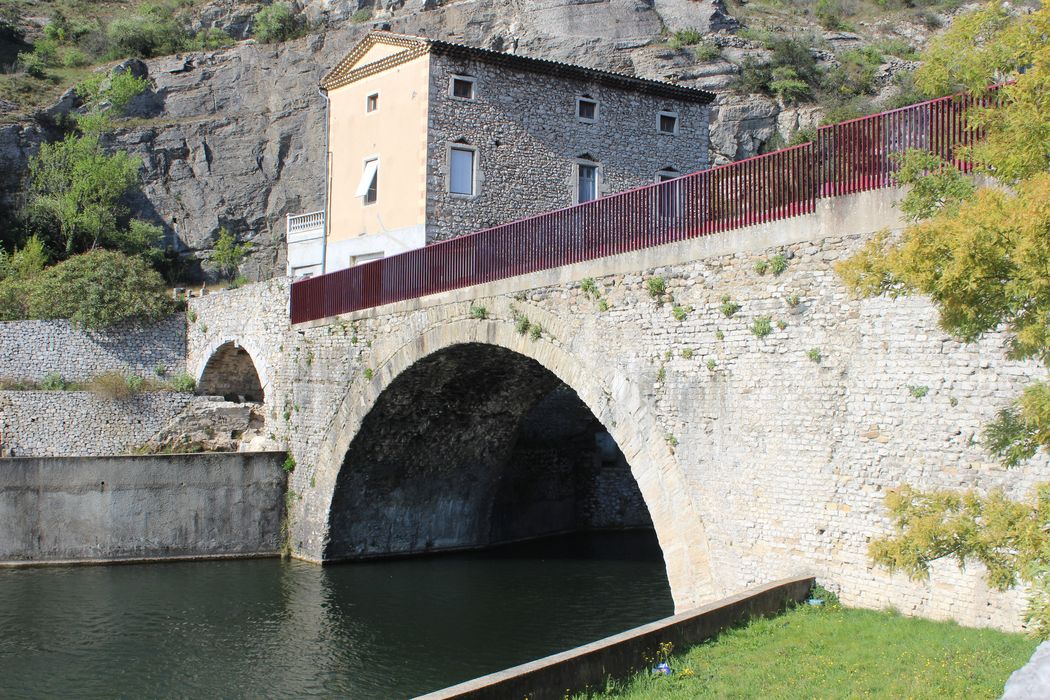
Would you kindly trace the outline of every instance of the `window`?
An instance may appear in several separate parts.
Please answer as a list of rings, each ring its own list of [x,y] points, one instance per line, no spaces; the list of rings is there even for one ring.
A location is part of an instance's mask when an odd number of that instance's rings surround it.
[[[678,115],[674,112],[660,112],[658,119],[658,132],[666,134],[678,134]]]
[[[375,112],[378,108],[378,101],[379,97],[377,92],[366,96],[366,112],[370,113]]]
[[[657,212],[660,217],[669,218],[674,218],[680,215],[684,184],[680,182],[675,182],[658,189],[657,204]],[[657,173],[656,178],[658,184],[679,178],[682,174],[670,167]]]
[[[352,267],[366,263],[375,260],[381,259],[385,256],[383,251],[350,256],[350,267]]]
[[[581,163],[577,165],[577,202],[580,203],[591,201],[597,198],[597,191],[598,169],[597,165],[589,165]]]
[[[475,194],[475,166],[476,154],[475,149],[463,146],[452,146],[449,151],[449,193],[470,196]]]
[[[598,105],[597,101],[587,96],[583,96],[576,99],[576,105],[577,119],[582,122],[589,123],[594,123],[597,119]]]
[[[451,96],[459,99],[470,100],[474,99],[475,78],[463,76],[452,76],[450,83],[450,92]]]
[[[363,197],[364,204],[371,204],[377,201],[378,168],[379,162],[377,158],[366,160],[361,180],[354,196]]]

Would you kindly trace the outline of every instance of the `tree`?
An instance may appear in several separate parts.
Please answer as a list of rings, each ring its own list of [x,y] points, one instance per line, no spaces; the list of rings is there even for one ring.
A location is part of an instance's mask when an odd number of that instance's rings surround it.
[[[942,328],[968,342],[1002,325],[1010,333],[1012,357],[1037,359],[1050,368],[1050,100],[1050,9],[1044,8],[1026,15],[1013,15],[994,3],[976,12],[958,17],[948,31],[932,41],[916,74],[916,85],[933,95],[961,88],[995,97],[998,105],[977,111],[970,125],[984,129],[986,139],[963,152],[979,171],[993,176],[1011,188],[973,188],[951,164],[931,161],[928,154],[905,156],[898,179],[913,185],[904,207],[914,221],[896,241],[884,234],[873,238],[858,254],[837,267],[847,287],[861,295],[925,293],[938,307]],[[989,583],[1002,590],[1024,582],[1029,588],[1030,602],[1027,618],[1037,636],[1050,637],[1050,485],[1041,484],[1027,502],[1012,502],[997,491],[987,495],[941,491],[923,493],[906,487],[886,497],[896,534],[873,541],[870,552],[876,563],[919,577],[927,576],[931,561],[946,557],[986,564]],[[1050,447],[1050,386],[1043,381],[1027,388],[1015,404],[1003,410],[986,431],[986,445],[1009,468]],[[987,89],[992,83],[1011,80],[996,91]]]
[[[237,273],[239,267],[246,258],[252,247],[252,243],[237,243],[235,235],[226,228],[222,226],[211,256],[211,263],[226,277],[232,279]]]

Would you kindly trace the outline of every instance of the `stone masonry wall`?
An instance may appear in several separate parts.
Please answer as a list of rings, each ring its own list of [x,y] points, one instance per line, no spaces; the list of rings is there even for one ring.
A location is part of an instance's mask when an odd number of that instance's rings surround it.
[[[193,301],[208,331],[190,330],[190,367],[202,367],[210,349],[240,333],[243,347],[265,348],[268,407],[299,464],[291,479],[292,546],[299,557],[319,559],[325,542],[331,497],[350,442],[376,400],[401,372],[439,350],[467,342],[499,346],[536,360],[576,392],[620,447],[640,487],[665,555],[672,592],[679,610],[762,581],[810,571],[848,604],[897,610],[974,625],[1017,628],[1024,608],[1023,591],[991,592],[974,566],[961,571],[951,561],[935,565],[929,582],[914,582],[872,566],[867,554],[869,540],[890,531],[883,498],[894,487],[1002,489],[1020,498],[1037,482],[1050,480],[1050,459],[1042,454],[1020,468],[1004,471],[981,446],[981,427],[1045,371],[1038,363],[1008,360],[1006,336],[992,333],[973,345],[960,343],[939,330],[934,307],[925,297],[850,299],[832,268],[877,230],[901,225],[893,207],[899,192],[876,192],[821,203],[812,215],[420,299],[289,329],[278,320],[287,302],[287,287],[273,284]],[[754,264],[780,253],[789,265],[779,276],[757,274]],[[663,277],[673,301],[652,299],[645,284],[651,276]],[[514,330],[521,314],[543,329],[535,340]],[[608,309],[580,289],[580,279],[593,278]],[[767,316],[771,333],[759,338],[751,329]],[[741,308],[727,317],[722,300],[726,295]],[[254,317],[237,311],[251,304],[265,311]],[[471,315],[481,305],[486,318]]]
[[[112,400],[81,391],[0,391],[0,448],[6,456],[74,456],[123,454],[143,444],[164,427],[193,401],[199,398],[189,394],[163,391],[138,394],[124,400]]]
[[[432,54],[429,125],[431,130],[427,161],[427,241],[451,238],[505,222],[574,204],[574,159],[586,153],[600,167],[600,192],[606,194],[654,183],[658,172],[671,167],[684,174],[705,168],[709,161],[709,105],[643,94],[579,80],[514,70],[484,62]],[[476,164],[482,176],[475,198],[448,194],[448,148],[452,141],[477,147]],[[449,79],[454,74],[476,77],[474,100],[462,100],[449,96]],[[599,102],[597,123],[581,123],[576,117],[576,97],[586,94]],[[678,112],[679,134],[658,134],[657,121],[661,109]],[[520,173],[537,173],[536,177],[522,178]]]
[[[67,380],[82,380],[110,370],[152,377],[157,367],[163,367],[169,375],[181,372],[185,369],[186,336],[184,314],[175,314],[156,324],[147,326],[126,326],[100,332],[78,329],[65,320],[40,320],[0,322],[0,379],[39,381],[49,374],[57,373]]]

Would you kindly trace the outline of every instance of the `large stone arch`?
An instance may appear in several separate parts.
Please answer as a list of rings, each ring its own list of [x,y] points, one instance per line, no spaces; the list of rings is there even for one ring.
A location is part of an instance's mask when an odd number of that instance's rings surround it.
[[[581,358],[566,351],[553,339],[571,336],[575,329],[556,315],[542,313],[536,318],[547,331],[538,341],[519,334],[506,320],[434,319],[428,328],[415,328],[405,341],[390,340],[377,347],[370,380],[360,375],[338,407],[311,472],[298,476],[312,485],[301,490],[293,518],[292,546],[299,556],[317,561],[323,560],[338,474],[355,435],[383,392],[405,371],[436,353],[461,344],[491,345],[530,358],[571,389],[608,431],[628,461],[650,515],[663,553],[669,582],[677,610],[692,608],[721,594],[711,570],[710,555],[705,529],[689,496],[685,477],[653,412],[635,381],[597,357]],[[514,310],[496,309],[509,318]],[[493,299],[493,305],[508,303]]]
[[[269,383],[264,365],[259,362],[261,355],[237,339],[221,339],[213,342],[199,358],[198,365],[193,371],[199,393],[222,395],[235,395],[244,396],[246,400],[262,404],[269,393]]]

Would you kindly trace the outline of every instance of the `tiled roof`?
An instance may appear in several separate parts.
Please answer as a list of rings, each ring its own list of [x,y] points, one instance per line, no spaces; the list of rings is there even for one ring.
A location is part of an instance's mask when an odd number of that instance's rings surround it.
[[[707,91],[662,81],[648,79],[551,60],[533,58],[438,40],[383,31],[373,31],[320,81],[324,90],[334,89],[408,61],[426,53],[432,53],[493,63],[520,70],[599,83],[627,90],[693,102],[710,103],[716,96]],[[376,43],[400,47],[404,50],[363,66],[353,67]]]

